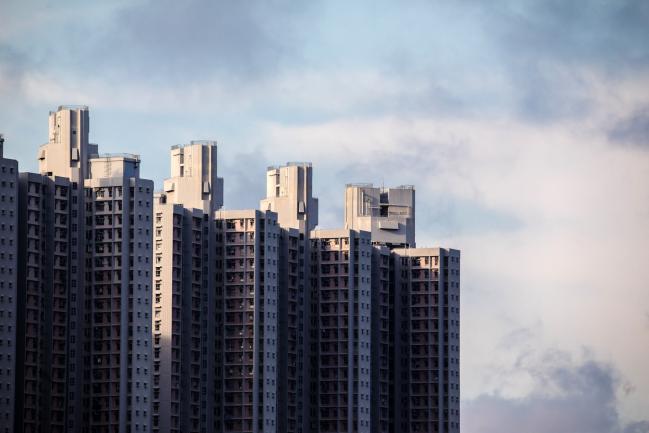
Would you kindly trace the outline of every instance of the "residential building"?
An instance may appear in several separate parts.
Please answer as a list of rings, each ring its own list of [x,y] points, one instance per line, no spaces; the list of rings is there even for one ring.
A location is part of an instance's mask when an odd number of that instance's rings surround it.
[[[311,314],[310,265],[310,231],[316,227],[318,220],[318,199],[312,196],[312,163],[289,163],[285,165],[269,167],[266,174],[267,196],[260,203],[260,209],[276,212],[281,229],[280,236],[280,328],[279,353],[282,357],[279,390],[281,396],[279,410],[280,430],[289,433],[300,433],[312,431],[311,414],[317,407],[310,404],[314,397],[311,391],[315,381],[311,373],[317,367],[318,359],[312,355],[311,328],[314,319]]]
[[[48,431],[63,432],[67,427],[68,409],[66,400],[69,390],[68,377],[76,378],[82,375],[81,370],[69,371],[68,355],[72,352],[69,344],[73,333],[68,315],[71,297],[71,254],[72,246],[70,213],[72,193],[71,183],[68,178],[51,177],[30,173],[20,173],[19,216],[23,222],[20,226],[20,250],[18,271],[21,290],[18,295],[19,317],[17,349],[18,365],[18,393],[23,397],[17,401],[17,413],[19,417],[17,431],[31,432]]]
[[[154,341],[153,378],[153,432],[208,432],[221,431],[218,422],[220,411],[221,366],[216,361],[222,359],[220,334],[221,326],[222,285],[217,281],[215,271],[221,265],[216,261],[222,245],[216,242],[215,222],[213,212],[222,205],[222,179],[217,176],[216,142],[193,141],[188,145],[171,147],[171,177],[164,182],[164,191],[155,195],[154,216],[154,312],[152,324]]]
[[[16,415],[14,394],[16,390],[15,376],[16,372],[16,354],[17,300],[18,288],[17,281],[18,247],[18,164],[16,160],[9,159],[4,157],[4,136],[0,133],[0,432],[9,433],[14,431],[14,419]]]
[[[85,238],[84,234],[85,216],[83,182],[88,170],[87,162],[90,155],[96,153],[97,146],[88,143],[88,107],[61,106],[49,115],[49,141],[38,150],[40,174],[21,173],[19,177],[19,238],[18,285],[23,289],[18,292],[18,305],[16,391],[16,419],[15,428],[17,432],[46,432],[80,431],[82,423],[82,395],[84,379],[85,316]]]
[[[372,288],[371,281],[372,249],[370,232],[343,230],[315,230],[311,232],[311,268],[313,313],[317,319],[311,337],[315,347],[314,357],[318,360],[318,367],[313,373],[317,379],[316,389],[312,391],[315,397],[313,404],[317,407],[314,422],[316,426],[313,432],[372,432],[371,407],[371,348]]]
[[[280,227],[275,212],[252,210],[216,211],[217,239],[222,242],[222,268],[217,270],[217,277],[223,286],[223,309],[221,335],[223,342],[223,378],[222,401],[223,431],[227,432],[278,433],[278,410],[279,278]]]
[[[89,372],[84,391],[84,432],[151,432],[152,358],[151,301],[153,182],[139,177],[140,159],[137,155],[116,154],[96,156],[89,160],[89,177],[85,180],[86,232],[86,297],[90,300],[86,304],[89,344],[84,363]]]
[[[394,329],[391,325],[394,317],[393,303],[391,296],[394,292],[391,288],[392,277],[391,268],[391,250],[384,245],[374,245],[372,249],[371,280],[371,300],[372,304],[371,331],[372,338],[371,342],[372,358],[371,392],[372,404],[371,409],[372,431],[376,433],[388,433],[394,431],[394,406],[399,402],[395,399],[394,390],[393,370],[391,367],[394,361]]]
[[[89,120],[87,106],[63,106],[49,115],[49,141],[38,150],[40,174],[24,173],[19,174],[18,213],[21,222],[18,233],[18,303],[15,431],[21,432],[150,432],[151,293],[152,182],[139,177],[140,159],[133,155],[97,155],[97,145],[88,143]]]
[[[294,163],[267,168],[265,193],[258,210],[223,210],[223,179],[218,176],[216,141],[194,141],[170,149],[170,176],[155,195],[153,182],[140,177],[140,156],[129,154],[99,154],[97,145],[89,143],[89,114],[86,106],[62,106],[49,115],[49,141],[38,149],[39,173],[18,173],[17,162],[3,157],[4,142],[0,134],[0,432],[151,433],[371,433],[422,432],[459,433],[460,252],[453,249],[415,247],[415,187],[378,188],[370,184],[348,184],[345,190],[345,228],[329,230],[317,228],[319,201],[313,195],[312,164]]]
[[[436,248],[407,248],[393,250],[396,295],[394,307],[396,335],[394,353],[397,354],[394,365],[396,407],[395,412],[395,430],[406,433],[427,431],[450,433],[459,432],[460,342],[460,254],[459,250]]]

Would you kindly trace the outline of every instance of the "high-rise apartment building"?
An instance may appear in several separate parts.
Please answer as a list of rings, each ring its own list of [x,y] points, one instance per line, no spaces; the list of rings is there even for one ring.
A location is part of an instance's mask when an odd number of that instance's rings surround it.
[[[19,213],[22,223],[20,229],[20,257],[19,278],[21,290],[19,294],[19,320],[18,333],[21,337],[17,343],[19,367],[17,376],[19,393],[23,397],[17,401],[17,412],[20,419],[17,430],[26,432],[53,431],[61,432],[66,430],[68,414],[67,398],[69,393],[76,397],[67,380],[82,380],[81,364],[70,363],[68,356],[76,353],[70,346],[73,334],[75,349],[81,350],[81,332],[74,334],[72,327],[81,325],[67,315],[70,309],[72,283],[77,285],[74,289],[78,290],[78,280],[72,280],[71,272],[76,260],[72,257],[71,217],[72,197],[79,197],[72,193],[71,183],[68,178],[51,177],[30,173],[20,173],[20,206]],[[74,245],[78,246],[78,237],[82,234],[75,234]],[[75,311],[75,320],[80,318],[80,311]],[[77,268],[74,276],[79,277]],[[70,372],[70,365],[76,370]]]
[[[279,323],[278,362],[278,431],[289,432],[303,431],[303,424],[305,420],[304,387],[309,385],[309,376],[305,374],[305,364],[310,361],[304,357],[304,282],[304,273],[301,267],[304,262],[304,247],[303,249],[304,237],[297,229],[289,228],[282,228],[280,233],[279,276],[279,301],[278,305]]]
[[[310,231],[318,224],[318,199],[313,196],[312,173],[312,165],[308,163],[289,162],[285,165],[269,167],[266,174],[266,198],[260,201],[260,209],[276,212],[281,230],[280,238],[281,250],[280,262],[282,266],[280,270],[280,312],[281,310],[279,353],[286,358],[282,366],[282,373],[278,387],[282,396],[279,407],[280,431],[291,433],[311,432],[314,427],[311,414],[317,407],[310,404],[314,398],[312,391],[315,381],[312,371],[317,368],[317,361],[311,349],[311,329],[313,322],[310,283]]]
[[[395,295],[394,299],[395,355],[395,431],[408,433],[425,431],[430,432],[459,432],[459,389],[460,383],[459,370],[460,350],[459,345],[460,323],[460,254],[459,250],[436,248],[407,248],[393,250]]]
[[[97,146],[88,143],[89,120],[87,107],[64,106],[49,115],[49,142],[40,147],[38,154],[40,174],[21,173],[19,180],[19,216],[23,222],[19,229],[18,300],[17,359],[16,432],[103,432],[150,431],[151,292],[152,182],[139,177],[140,158],[132,155],[97,155]]]
[[[171,175],[154,196],[153,182],[140,178],[140,158],[129,154],[99,155],[97,145],[89,144],[89,110],[83,106],[63,106],[49,115],[49,141],[38,150],[39,173],[18,173],[17,162],[3,158],[0,140],[0,432],[221,433],[326,433],[459,432],[460,252],[442,248],[415,248],[415,192],[412,186],[389,188],[354,183],[346,186],[344,229],[318,229],[318,199],[313,196],[311,163],[291,163],[266,170],[266,197],[260,201],[260,210],[223,210],[223,179],[218,177],[216,142],[196,141],[170,148]]]
[[[278,433],[278,412],[279,306],[279,274],[280,229],[275,212],[252,210],[230,210],[216,212],[217,239],[222,242],[222,268],[217,270],[217,278],[223,283],[223,306],[221,334],[223,341],[223,360],[222,419],[224,432]]]
[[[153,432],[219,432],[221,373],[217,360],[222,360],[220,332],[221,328],[222,282],[216,280],[217,256],[223,245],[216,242],[214,211],[222,205],[222,179],[217,176],[217,142],[193,141],[188,145],[171,147],[171,177],[164,182],[164,192],[156,194],[154,209],[154,311],[152,324],[154,340],[153,381]]]
[[[88,157],[96,152],[96,145],[88,144],[88,108],[63,106],[49,115],[49,141],[38,150],[40,174],[21,173],[19,179],[19,216],[21,223],[19,231],[19,264],[18,323],[16,343],[17,356],[16,387],[16,432],[49,431],[53,432],[79,431],[82,423],[82,387],[84,379],[85,306],[85,238],[84,234],[85,220],[83,181],[88,171]]]
[[[87,335],[90,343],[85,353],[84,365],[88,374],[84,389],[84,431],[112,433],[151,431],[151,363],[152,359],[151,300],[153,182],[139,177],[140,160],[137,155],[98,155],[89,160],[89,177],[85,180],[86,234],[86,293]]]
[[[371,379],[372,413],[372,431],[378,433],[394,432],[394,405],[398,402],[394,401],[394,384],[392,374],[392,368],[394,357],[394,330],[391,325],[394,314],[392,298],[391,281],[391,254],[389,248],[382,245],[374,245],[372,249],[371,282],[372,282],[371,295],[372,308],[371,323],[372,374]]]
[[[17,295],[18,291],[17,278],[18,248],[18,164],[16,160],[9,159],[4,157],[4,137],[0,133],[0,432],[7,433],[14,431],[15,404],[14,395],[16,388],[15,378],[16,368],[16,343],[15,339],[17,322]]]
[[[415,191],[413,186],[401,186],[390,188],[376,187],[371,184],[348,184],[346,188],[344,214],[345,227],[350,229],[367,231],[372,234],[372,242],[393,247],[406,246],[415,247]]]
[[[459,285],[460,251],[437,248],[415,248],[415,192],[413,186],[402,186],[394,188],[375,187],[370,184],[349,184],[345,194],[345,227],[370,232],[373,246],[372,283],[372,409],[373,432],[459,432]]]
[[[371,432],[371,346],[372,286],[371,281],[372,249],[370,233],[344,230],[314,230],[311,234],[311,258],[312,302],[314,306],[314,314],[317,319],[312,335],[319,367],[314,372],[317,378],[317,389],[313,390],[317,407],[315,432]]]

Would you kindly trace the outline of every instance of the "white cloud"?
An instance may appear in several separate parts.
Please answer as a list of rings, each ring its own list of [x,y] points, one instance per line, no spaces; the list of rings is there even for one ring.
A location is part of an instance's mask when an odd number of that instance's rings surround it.
[[[649,243],[649,152],[610,144],[600,119],[618,116],[649,100],[649,95],[639,99],[629,88],[638,87],[636,82],[597,82],[601,88],[608,87],[604,96],[596,94],[597,106],[587,117],[549,124],[526,124],[507,119],[460,119],[431,117],[350,119],[307,125],[266,125],[267,142],[280,158],[296,154],[295,143],[300,143],[300,159],[316,161],[316,175],[330,178],[337,172],[381,175],[395,182],[416,184],[419,204],[418,223],[419,246],[435,243],[463,249],[464,296],[463,303],[463,392],[470,398],[489,389],[519,396],[529,391],[529,383],[522,379],[493,376],[494,366],[514,366],[521,353],[504,351],[497,345],[511,329],[535,323],[539,328],[534,342],[542,347],[556,346],[569,351],[587,345],[603,358],[615,363],[638,391],[621,396],[624,416],[638,417],[648,403],[649,381],[644,364],[649,357],[649,346],[637,344],[640,337],[649,338],[644,322],[649,306],[646,283],[649,279],[646,247]],[[421,213],[426,203],[438,203],[440,195],[449,196],[451,201],[475,203],[477,207],[496,211],[519,222],[510,227],[463,232],[442,236],[434,223],[436,209],[432,206]],[[344,180],[381,181],[375,178],[337,180],[333,185],[328,181],[321,203],[339,202]]]

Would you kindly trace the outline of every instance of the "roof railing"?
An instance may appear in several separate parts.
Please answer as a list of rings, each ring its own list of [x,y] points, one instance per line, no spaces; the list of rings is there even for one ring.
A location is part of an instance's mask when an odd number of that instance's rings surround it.
[[[267,168],[268,172],[270,170],[276,170],[280,169],[284,167],[296,166],[301,167],[312,167],[312,163],[310,162],[300,162],[294,161],[292,162],[288,162],[283,165],[279,165],[269,166]]]
[[[140,155],[128,153],[102,153],[92,157],[95,158],[119,158],[132,159],[138,161],[140,161]]]

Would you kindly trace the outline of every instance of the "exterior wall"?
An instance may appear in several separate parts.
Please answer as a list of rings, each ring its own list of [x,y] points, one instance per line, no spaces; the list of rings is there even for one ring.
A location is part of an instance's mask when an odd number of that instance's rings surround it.
[[[298,409],[298,404],[301,397],[300,390],[302,389],[300,364],[303,364],[301,345],[303,341],[299,326],[301,306],[299,289],[300,273],[299,269],[300,257],[300,235],[296,229],[282,229],[280,236],[279,299],[279,343],[278,347],[279,383],[278,387],[280,404],[279,411],[279,431],[288,432],[298,432]]]
[[[154,350],[153,366],[153,431],[178,432],[180,427],[181,378],[180,380],[182,304],[182,257],[183,225],[184,213],[181,205],[161,204],[157,200],[154,209],[154,270],[153,274],[154,300],[154,308],[152,325]]]
[[[214,236],[214,221],[198,209],[189,210],[177,204],[164,203],[165,196],[156,196],[154,231],[154,312],[152,325],[154,334],[154,376],[153,425],[154,431],[180,431],[185,432],[214,431],[214,415],[207,409],[214,406],[215,368],[214,332],[208,329],[214,326],[215,302],[215,270],[211,263],[213,256],[211,250],[217,248]]]
[[[395,325],[402,329],[397,348],[403,356],[397,370],[400,376],[399,399],[402,403],[397,416],[401,432],[459,432],[459,251],[438,248],[394,249],[396,287],[401,293],[398,315]]]
[[[372,233],[372,242],[392,247],[415,246],[415,191],[413,186],[401,186],[394,188],[381,188],[368,184],[350,184],[346,186],[345,199],[345,227],[349,229],[367,231]]]
[[[18,296],[19,312],[17,351],[18,362],[17,377],[18,399],[15,411],[21,415],[16,425],[17,431],[31,432],[44,431],[60,432],[80,427],[69,405],[69,400],[74,401],[81,396],[76,392],[77,380],[81,379],[80,364],[76,363],[76,351],[81,348],[76,295],[78,284],[74,277],[78,277],[78,234],[71,229],[76,222],[72,212],[79,207],[72,199],[79,197],[67,178],[54,178],[23,172],[20,176],[20,194],[19,217],[21,222],[19,241],[20,249],[18,273],[20,290]]]
[[[318,378],[317,424],[319,432],[371,432],[371,426],[371,376],[371,275],[372,250],[370,233],[345,230],[316,230],[311,233],[311,256],[314,311],[318,319],[314,334],[319,365],[314,371]]]
[[[282,395],[287,397],[281,400],[280,418],[284,424],[279,427],[283,431],[302,433],[312,431],[314,426],[311,422],[312,401],[316,398],[311,390],[315,383],[310,370],[317,368],[317,360],[311,356],[311,321],[310,254],[309,232],[318,224],[318,199],[312,196],[312,167],[310,163],[289,163],[283,166],[268,168],[266,177],[267,189],[266,198],[260,201],[260,209],[276,212],[279,224],[282,228],[280,286],[281,304],[287,313],[280,316],[285,320],[281,325],[280,338],[281,344],[288,350],[286,359],[287,365],[283,364],[285,373],[280,384]],[[285,356],[283,347],[280,351],[280,356]]]
[[[220,312],[222,288],[216,275],[222,267],[222,256],[216,257],[222,247],[220,237],[215,230],[215,222],[212,211],[222,205],[222,179],[217,177],[217,142],[193,141],[188,145],[171,147],[171,178],[164,181],[164,192],[155,195],[154,252],[154,270],[153,281],[155,290],[153,326],[154,332],[154,384],[153,425],[154,431],[210,432],[218,431],[217,422],[220,416],[215,397],[220,386],[218,362],[220,347]]]
[[[89,144],[88,140],[89,134],[89,112],[87,106],[60,106],[56,111],[49,114],[49,138],[48,143],[41,146],[38,151],[39,171],[42,175],[67,177],[73,182],[82,182],[86,175],[89,158],[97,153],[97,146]]]
[[[151,400],[151,377],[152,343],[150,326],[152,309],[151,302],[151,287],[153,182],[138,178],[139,160],[126,157],[107,157],[90,160],[90,172],[96,175],[103,172],[122,176],[106,177],[94,177],[85,181],[86,200],[87,278],[87,295],[89,299],[89,311],[90,349],[86,364],[89,370],[89,380],[84,393],[87,413],[84,432],[150,432]]]
[[[181,204],[185,207],[199,209],[209,214],[219,209],[223,203],[223,179],[217,176],[217,147],[215,141],[193,141],[186,145],[172,146],[170,155],[171,169],[171,178],[164,180],[164,191],[169,202]]]
[[[280,225],[286,228],[296,228],[302,233],[307,233],[316,227],[318,222],[318,199],[312,196],[312,167],[310,163],[288,163],[286,166],[268,167],[266,179],[267,189],[266,198],[260,202],[260,209],[277,212]]]
[[[14,432],[15,407],[14,394],[16,390],[16,325],[18,298],[17,273],[18,255],[18,162],[3,157],[3,138],[0,134],[0,432]]]
[[[280,249],[280,230],[275,213],[248,210],[244,211],[220,211],[216,212],[217,230],[222,234],[224,254],[223,283],[224,290],[223,317],[223,351],[223,432],[260,432],[269,433],[278,431],[278,369],[279,319],[278,314],[279,286],[278,265]]]
[[[375,246],[372,250],[372,315],[371,319],[372,329],[372,374],[371,378],[372,388],[372,431],[378,433],[387,433],[393,431],[393,414],[390,409],[395,403],[390,401],[394,395],[390,374],[391,366],[391,349],[393,334],[391,327],[390,296],[390,250],[383,246]]]

